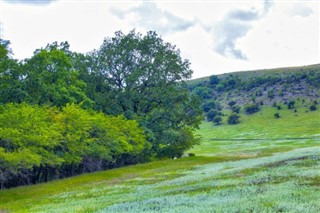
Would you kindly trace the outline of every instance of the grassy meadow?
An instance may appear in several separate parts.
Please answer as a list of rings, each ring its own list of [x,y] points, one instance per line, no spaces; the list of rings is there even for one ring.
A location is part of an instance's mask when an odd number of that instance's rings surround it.
[[[262,107],[261,111],[252,115],[241,114],[240,124],[234,125],[227,125],[225,115],[222,125],[217,126],[212,123],[203,122],[200,129],[197,133],[202,137],[201,144],[188,151],[197,155],[174,160],[170,159],[94,173],[32,186],[19,187],[0,191],[0,212],[320,212],[320,115],[319,110],[311,112],[300,103],[295,111],[286,109],[278,110],[272,107]],[[277,112],[281,115],[277,120],[273,114]]]

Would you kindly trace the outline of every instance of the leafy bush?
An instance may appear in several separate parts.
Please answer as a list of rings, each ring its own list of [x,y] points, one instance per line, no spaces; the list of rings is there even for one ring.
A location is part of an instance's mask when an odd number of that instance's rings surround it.
[[[311,105],[313,106],[310,106],[310,111],[314,111],[318,109],[317,108],[315,105]]]
[[[142,129],[138,127],[138,123],[133,120],[127,120],[122,116],[105,116],[104,114],[81,109],[78,105],[69,104],[61,109],[53,107],[41,106],[24,104],[7,104],[0,107],[0,170],[1,174],[5,174],[0,179],[0,185],[3,187],[8,187],[25,184],[43,182],[60,177],[65,177],[85,172],[89,172],[117,166],[123,162],[130,164],[149,147]]]
[[[219,116],[215,116],[217,117],[214,117],[213,121],[216,125],[220,125],[222,121],[222,118]]]
[[[206,114],[207,118],[207,121],[213,121],[213,120],[216,116],[220,115],[220,112],[217,110],[212,109]]]
[[[203,111],[205,112],[209,112],[209,111],[214,109],[218,109],[219,107],[218,103],[214,102],[216,101],[210,100],[205,102],[204,103],[202,106]]]
[[[294,109],[295,105],[295,101],[289,101],[287,104],[288,109]]]
[[[247,114],[252,114],[258,112],[260,109],[258,105],[256,104],[249,104],[245,106],[244,109]]]
[[[241,107],[239,106],[234,105],[235,106],[232,106],[231,110],[233,111],[231,112],[240,113]]]
[[[239,121],[240,116],[238,114],[232,113],[228,118],[228,124],[232,125],[237,124],[241,121]]]

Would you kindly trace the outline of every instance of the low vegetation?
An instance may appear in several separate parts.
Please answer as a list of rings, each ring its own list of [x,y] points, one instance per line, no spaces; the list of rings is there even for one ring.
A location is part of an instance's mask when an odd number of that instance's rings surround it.
[[[49,44],[44,48],[38,49],[31,58],[20,61],[13,59],[8,41],[0,39],[0,186],[0,212],[206,212],[320,212],[319,194],[320,170],[320,118],[319,109],[320,65],[226,74],[188,81],[192,73],[189,61],[181,58],[179,49],[165,42],[154,31],[143,35],[132,30],[127,34],[116,32],[114,38],[106,38],[98,49],[86,54],[71,52],[67,42]]]
[[[202,143],[189,151],[192,156],[174,160],[165,160],[88,174],[33,186],[26,186],[0,191],[1,200],[0,209],[18,212],[153,212],[161,211],[168,212],[192,212],[196,209],[200,212],[214,211],[221,212],[318,212],[320,208],[318,200],[318,192],[320,177],[319,115],[316,111],[308,112],[298,106],[298,113],[285,109],[281,111],[282,117],[276,120],[272,115],[279,109],[263,106],[260,112],[252,115],[242,114],[242,122],[237,125],[229,125],[225,123],[217,126],[210,122],[204,122],[197,133],[202,136]]]
[[[179,50],[174,46],[165,42],[154,32],[148,32],[143,35],[132,30],[127,34],[116,32],[113,38],[105,38],[100,48],[85,54],[70,51],[68,42],[48,44],[45,48],[37,49],[32,57],[21,61],[12,58],[9,41],[0,39],[0,114],[1,118],[0,131],[0,189],[21,185],[32,184],[89,172],[165,158],[181,157],[185,151],[199,142],[194,132],[202,120],[202,112],[200,108],[200,102],[196,96],[190,94],[185,82],[192,74],[189,61],[181,58]]]

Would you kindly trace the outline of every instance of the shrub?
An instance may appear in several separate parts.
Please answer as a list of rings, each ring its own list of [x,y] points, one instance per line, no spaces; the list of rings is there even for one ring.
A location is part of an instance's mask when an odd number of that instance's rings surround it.
[[[222,118],[220,116],[216,116],[213,120],[214,123],[216,123],[216,125],[220,125],[222,121]]]
[[[213,76],[210,76],[209,80],[211,85],[215,85],[219,83],[219,80],[217,76],[215,75],[211,75]]]
[[[195,153],[188,153],[189,158],[190,157],[194,157],[195,155]]]
[[[313,106],[310,106],[310,111],[314,111],[318,109],[317,108],[315,105],[311,105]]]
[[[239,121],[240,116],[237,114],[234,113],[232,114],[228,117],[228,124],[232,125],[237,124],[241,121]]]
[[[202,106],[203,111],[205,112],[209,112],[209,111],[220,107],[218,105],[215,101],[211,100],[208,100],[210,101],[206,101]]]
[[[244,107],[246,113],[248,114],[252,114],[258,112],[260,109],[258,105],[254,104],[249,104]]]
[[[233,107],[236,103],[237,102],[233,100],[231,101],[227,104],[231,107]]]
[[[216,110],[211,109],[207,114],[207,121],[213,121],[214,118],[220,114],[220,112]]]
[[[290,101],[287,103],[288,109],[294,109],[295,103],[295,101]]]
[[[274,116],[276,118],[280,118],[280,114],[279,113],[275,113]]]
[[[239,113],[241,108],[239,107],[241,106],[234,106],[231,108],[232,112]]]

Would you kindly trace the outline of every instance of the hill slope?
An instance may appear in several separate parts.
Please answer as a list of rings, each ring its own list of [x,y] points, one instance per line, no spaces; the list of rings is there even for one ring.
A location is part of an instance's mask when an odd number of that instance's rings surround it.
[[[275,102],[280,102],[284,103],[298,98],[312,100],[316,100],[320,98],[320,64],[305,66],[251,71],[247,71],[230,73],[214,76],[209,76],[204,78],[191,80],[188,83],[190,90],[201,96],[204,100],[211,99],[216,100],[221,104],[223,108],[227,108],[229,101],[234,100],[238,105],[242,106],[253,102],[271,105]]]
[[[14,212],[165,212],[199,212],[206,212],[210,211],[227,212],[319,212],[318,192],[320,180],[320,120],[318,111],[304,112],[300,106],[297,113],[287,110],[281,110],[282,117],[278,120],[272,117],[273,112],[278,109],[264,106],[260,113],[243,116],[241,124],[234,126],[225,124],[217,126],[207,122],[203,123],[198,133],[204,138],[200,145],[192,150],[198,156],[172,160],[166,160],[94,173],[38,185],[22,187],[0,191],[0,210]]]

